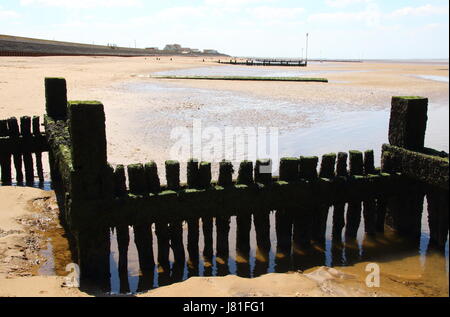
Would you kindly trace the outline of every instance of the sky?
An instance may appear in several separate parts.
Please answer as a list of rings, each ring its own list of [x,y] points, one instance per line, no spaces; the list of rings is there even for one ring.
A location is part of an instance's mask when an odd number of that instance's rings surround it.
[[[178,43],[185,47],[204,49],[216,49],[224,53],[235,56],[280,57],[300,57],[306,53],[305,36],[309,32],[309,58],[384,59],[421,59],[440,58],[449,59],[449,0],[225,0],[167,0],[163,1],[149,0],[0,0],[0,34],[12,35],[73,42],[92,43],[105,45],[109,43],[127,47],[163,47],[169,43]]]

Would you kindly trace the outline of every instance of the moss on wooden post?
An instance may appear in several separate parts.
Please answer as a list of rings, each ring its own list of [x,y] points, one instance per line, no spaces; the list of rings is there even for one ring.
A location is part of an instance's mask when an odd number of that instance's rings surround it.
[[[348,175],[347,162],[348,158],[348,154],[344,152],[340,152],[339,151],[338,156],[336,171],[336,175],[342,177],[344,177]]]
[[[335,168],[337,155],[334,153],[329,153],[331,154],[326,154],[322,156],[321,166],[320,169],[319,176],[322,178],[326,178],[330,179],[335,177]]]
[[[209,188],[211,183],[212,178],[211,169],[211,163],[209,162],[201,162],[199,166],[199,177],[198,179],[200,188],[205,189]]]
[[[393,145],[415,151],[422,151],[424,146],[425,135],[427,123],[428,99],[421,97],[393,97],[392,102],[389,129],[389,141],[391,145]]]
[[[151,193],[156,193],[160,192],[160,180],[158,174],[157,164],[153,161],[149,162],[144,165],[144,173],[148,191]]]
[[[166,174],[167,188],[170,190],[177,190],[179,189],[180,179],[180,165],[178,161],[169,160],[165,162]]]
[[[67,117],[67,93],[66,80],[63,78],[45,78],[45,89],[46,105],[46,109],[47,115],[55,119],[60,120],[65,120]]]
[[[237,183],[240,184],[246,185],[250,185],[254,183],[253,178],[253,162],[249,161],[244,161],[240,163],[239,169]]]
[[[349,172],[351,176],[359,175],[363,175],[364,173],[363,153],[359,151],[349,151],[349,158],[350,156],[349,162],[350,160]]]
[[[68,129],[70,137],[72,166],[74,171],[71,177],[70,200],[69,213],[71,220],[69,220],[73,232],[77,242],[82,283],[94,281],[98,285],[104,285],[103,289],[109,289],[109,281],[110,273],[109,268],[110,244],[109,225],[97,221],[94,201],[102,199],[111,199],[114,194],[114,174],[107,162],[107,156],[104,107],[99,101],[73,101],[68,104]],[[85,219],[91,218],[92,222],[84,223],[81,229],[77,219],[81,217]]]
[[[232,176],[234,172],[233,164],[229,161],[223,160],[224,161],[220,162],[218,184],[223,187],[231,186],[233,184],[233,180]]]
[[[133,164],[127,166],[130,193],[131,193],[135,195],[143,195],[147,193],[148,193],[147,185],[145,176],[144,171],[144,166],[141,164]]]
[[[189,188],[195,188],[198,186],[199,170],[199,164],[198,160],[194,159],[192,159],[188,161],[187,166],[187,183]]]
[[[318,176],[317,172],[318,158],[319,157],[314,156],[310,157],[306,157],[302,156],[301,158],[300,156],[299,167],[299,175],[300,179],[302,179],[310,181],[316,180]]]
[[[288,182],[293,181],[297,181],[299,177],[299,158],[288,157],[286,158],[281,158],[280,163],[280,180],[282,180]]]

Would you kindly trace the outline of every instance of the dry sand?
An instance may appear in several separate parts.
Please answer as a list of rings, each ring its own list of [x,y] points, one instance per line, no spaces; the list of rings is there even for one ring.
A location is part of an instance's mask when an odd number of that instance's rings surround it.
[[[132,123],[120,121],[120,111],[131,111],[146,102],[143,95],[119,88],[125,84],[145,81],[158,82],[153,79],[143,79],[136,76],[157,71],[208,66],[216,66],[212,59],[204,63],[201,58],[162,57],[160,61],[150,58],[84,57],[44,57],[40,58],[2,57],[0,61],[0,118],[25,115],[42,115],[45,111],[43,80],[48,76],[66,77],[68,84],[68,98],[75,100],[101,100],[105,105],[108,117],[108,153],[110,162],[130,163],[150,157],[160,161],[164,161],[163,147],[139,148],[134,144],[123,144],[133,139],[127,129]],[[448,64],[436,64],[348,63],[311,64],[308,70],[338,70],[343,67],[360,72],[332,73],[323,75],[331,80],[330,84],[302,83],[203,81],[168,80],[164,82],[187,87],[193,87],[240,92],[260,97],[276,98],[308,103],[344,104],[364,108],[388,108],[392,95],[422,95],[438,102],[448,102],[448,84],[416,78],[410,75],[427,75],[448,76]],[[151,291],[144,296],[246,296],[254,295],[269,296],[378,296],[385,295],[428,296],[448,294],[448,282],[437,286],[423,284],[421,270],[416,270],[406,277],[399,274],[403,262],[399,261],[396,270],[382,274],[383,293],[366,288],[364,282],[364,262],[350,268],[338,268],[341,273],[323,268],[313,275],[291,274],[271,274],[252,280],[246,280],[234,276],[211,278],[192,278],[185,282]],[[46,240],[29,228],[30,201],[49,200],[49,193],[29,188],[0,188],[0,296],[87,296],[77,290],[61,287],[64,277],[48,276],[29,276],[37,273],[36,265],[40,260],[39,251]],[[161,102],[147,103],[155,111],[162,109],[175,112],[179,110]],[[167,120],[153,124],[173,124]],[[29,220],[17,222],[17,218]],[[64,242],[59,248],[64,249]]]

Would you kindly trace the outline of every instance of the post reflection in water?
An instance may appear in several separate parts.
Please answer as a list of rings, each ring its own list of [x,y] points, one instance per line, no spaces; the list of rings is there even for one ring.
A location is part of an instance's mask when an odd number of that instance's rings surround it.
[[[294,221],[284,211],[260,212],[255,218],[255,212],[240,219],[236,217],[212,219],[213,228],[211,236],[211,220],[208,218],[205,230],[200,230],[198,245],[203,254],[197,262],[189,258],[181,263],[176,263],[174,255],[183,251],[171,249],[168,255],[169,263],[157,264],[146,270],[140,270],[138,253],[135,244],[133,227],[121,227],[111,231],[111,283],[113,293],[129,293],[144,292],[156,287],[164,286],[179,282],[195,276],[225,276],[231,274],[246,278],[258,277],[267,273],[283,273],[293,271],[304,271],[317,266],[350,266],[360,263],[368,263],[389,264],[385,270],[412,272],[411,276],[415,274],[441,285],[448,282],[448,241],[446,247],[446,255],[428,245],[429,239],[428,229],[422,229],[421,237],[414,239],[401,237],[387,227],[384,233],[366,234],[363,220],[360,226],[356,240],[345,236],[345,231],[338,235],[333,230],[333,208],[330,208],[327,220],[327,227],[324,240],[298,245],[288,243],[288,235],[293,239]],[[167,253],[165,245],[154,236],[153,241],[153,259],[159,259],[159,245],[163,245],[163,252]],[[183,225],[183,246],[189,254],[187,224]],[[425,210],[422,219],[422,228],[427,228],[427,214]]]

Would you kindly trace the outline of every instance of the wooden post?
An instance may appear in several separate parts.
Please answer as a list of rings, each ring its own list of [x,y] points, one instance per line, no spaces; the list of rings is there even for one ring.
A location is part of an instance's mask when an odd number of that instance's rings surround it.
[[[204,247],[203,254],[206,262],[212,264],[213,250],[213,217],[202,217],[202,228],[204,240]],[[211,181],[211,163],[207,162],[201,162],[199,168],[199,188],[206,189],[210,187]]]
[[[23,173],[22,170],[22,153],[18,152],[14,153],[13,154],[13,159],[16,172],[16,180],[18,184],[22,184],[24,179]],[[20,136],[20,132],[18,123],[17,118],[13,117],[9,119],[8,120],[8,126],[9,136],[13,142],[18,140]]]
[[[356,239],[361,220],[361,201],[357,200],[351,200],[348,204],[346,219],[346,230],[345,232],[346,238],[352,239]],[[350,177],[362,176],[364,172],[363,153],[359,151],[349,151],[350,161]]]
[[[293,235],[294,247],[294,252],[300,250],[310,248],[312,237],[313,215],[316,208],[313,201],[308,201],[294,217],[294,231]],[[301,180],[306,181],[310,186],[312,181],[316,181],[318,177],[317,169],[318,161],[318,157],[305,157],[301,156],[299,163],[299,176]],[[312,196],[310,200],[315,200]]]
[[[425,135],[427,123],[428,99],[420,97],[392,97],[391,114],[389,128],[389,144],[410,150],[420,152],[424,150]],[[407,186],[405,186],[401,195],[391,199],[387,206],[389,217],[392,221],[391,226],[400,234],[416,237],[420,237],[420,232],[421,216],[423,209],[424,189],[416,182],[412,182]],[[389,168],[394,172],[398,171],[400,162],[395,162],[390,159],[389,155],[383,155],[383,165],[393,165]]]
[[[28,186],[32,186],[34,183],[34,172],[33,159],[31,151],[24,151],[22,155],[23,155],[23,159],[25,171],[25,181]],[[25,116],[20,118],[21,135],[24,140],[32,138],[32,129],[31,131],[32,126],[31,117]]]
[[[44,181],[44,176],[42,160],[42,154],[41,152],[37,152],[35,153],[36,161],[36,168],[38,176],[39,182],[42,184]],[[33,116],[32,121],[32,128],[34,137],[37,138],[41,137],[40,124],[40,117],[38,116]]]
[[[326,238],[326,229],[328,216],[330,205],[326,203],[318,206],[318,208],[314,215],[313,222],[313,235],[312,237],[314,241],[319,243],[323,246],[325,242]],[[335,176],[336,153],[331,153],[322,156],[321,165],[319,175],[320,178],[329,179],[333,179]]]
[[[198,273],[199,255],[199,217],[194,219],[190,219],[187,221],[188,225],[188,246],[187,246],[189,257],[189,268],[193,271],[192,275],[196,275]],[[199,170],[199,161],[192,159],[187,163],[187,182],[189,188],[198,188]]]
[[[229,254],[229,241],[230,221],[230,217],[220,216],[216,218],[216,240],[217,262],[221,272],[228,272],[228,265],[227,265]],[[224,187],[225,189],[230,187],[233,185],[233,181],[232,176],[234,171],[232,163],[224,160],[225,161],[220,162],[219,171],[218,185]]]
[[[236,218],[237,227],[236,244],[236,249],[239,254],[247,260],[250,250],[250,234],[252,218],[250,211],[243,211],[243,213],[239,213]],[[253,177],[253,162],[249,161],[243,161],[240,165],[238,175],[237,183],[243,185],[250,185],[254,184]]]
[[[63,78],[45,78],[45,85],[46,107],[46,113],[51,117],[57,120],[65,120],[67,117],[67,93],[66,80]]]
[[[151,276],[155,265],[153,254],[153,236],[151,227],[151,223],[137,223],[133,225],[134,233],[134,241],[137,248],[140,268],[142,279],[140,279],[141,283],[139,290],[142,291],[150,289],[152,285],[145,285],[147,280],[149,280],[144,277]],[[145,175],[143,164],[134,164],[127,167],[129,182],[130,193],[136,195],[147,195],[149,192]]]
[[[174,221],[169,223],[169,230],[170,244],[174,254],[175,262],[175,266],[184,265],[185,261],[185,253],[183,243],[183,225],[182,221]],[[178,161],[165,161],[166,173],[166,178],[169,190],[177,191],[180,187],[180,165]]]
[[[11,166],[11,154],[5,154],[7,153],[3,154],[0,154],[1,179],[2,185],[11,185],[12,181]],[[9,135],[8,125],[8,121],[6,120],[0,120],[0,137],[8,137]]]
[[[445,247],[449,230],[448,207],[449,209],[449,192],[441,189],[433,188],[429,189],[427,194],[428,210],[428,220],[430,231],[430,242],[432,246],[440,249],[441,251],[445,251]]]
[[[333,210],[333,220],[332,237],[333,241],[337,241],[338,242],[342,240],[342,231],[345,225],[345,203],[340,202],[335,204]],[[347,164],[348,154],[344,152],[339,152],[338,154],[336,170],[337,182],[340,179],[345,180],[348,175]]]
[[[292,248],[293,215],[295,212],[295,210],[277,210],[276,213],[276,224],[277,246],[277,253],[280,257],[285,258],[289,258],[291,254]],[[299,158],[282,158],[280,161],[279,177],[280,181],[289,182],[293,182],[298,181],[299,175]]]
[[[119,273],[120,285],[120,292],[125,294],[130,292],[130,288],[128,278],[128,251],[130,239],[129,233],[129,229],[128,225],[121,225],[116,227],[116,236],[118,245],[119,255],[118,269]],[[114,175],[114,185],[115,197],[121,198],[127,196],[125,169],[123,165],[118,165],[115,170]]]
[[[363,210],[365,229],[366,233],[371,236],[375,235],[376,231],[376,220],[377,214],[376,199],[367,199],[363,201]],[[373,150],[369,150],[364,152],[364,175],[373,175],[375,172],[374,158],[374,154]]]
[[[270,251],[271,247],[270,236],[270,210],[259,210],[253,213],[253,217],[256,235],[257,246],[261,256],[268,262],[268,255]],[[266,186],[271,185],[272,181],[272,163],[270,159],[263,160],[257,160],[255,166],[254,174],[255,182]]]
[[[426,128],[427,123],[428,99],[420,97],[393,97],[392,100],[391,113],[389,127],[389,144],[415,151],[422,151],[424,147],[424,144]]]
[[[77,222],[70,221],[72,231],[76,239],[78,251],[78,257],[81,274],[81,286],[87,285],[92,281],[96,287],[100,286],[105,292],[110,290],[110,259],[110,231],[108,225],[97,221],[95,206],[91,201],[103,199],[111,199],[114,193],[113,182],[113,172],[107,162],[107,147],[105,127],[105,117],[103,104],[95,101],[75,101],[68,104],[68,128],[71,140],[71,151],[72,165],[74,170],[72,178],[72,187],[70,193],[70,199],[69,214],[72,219],[76,219],[81,216],[89,217],[93,220],[85,223],[80,227]]]

